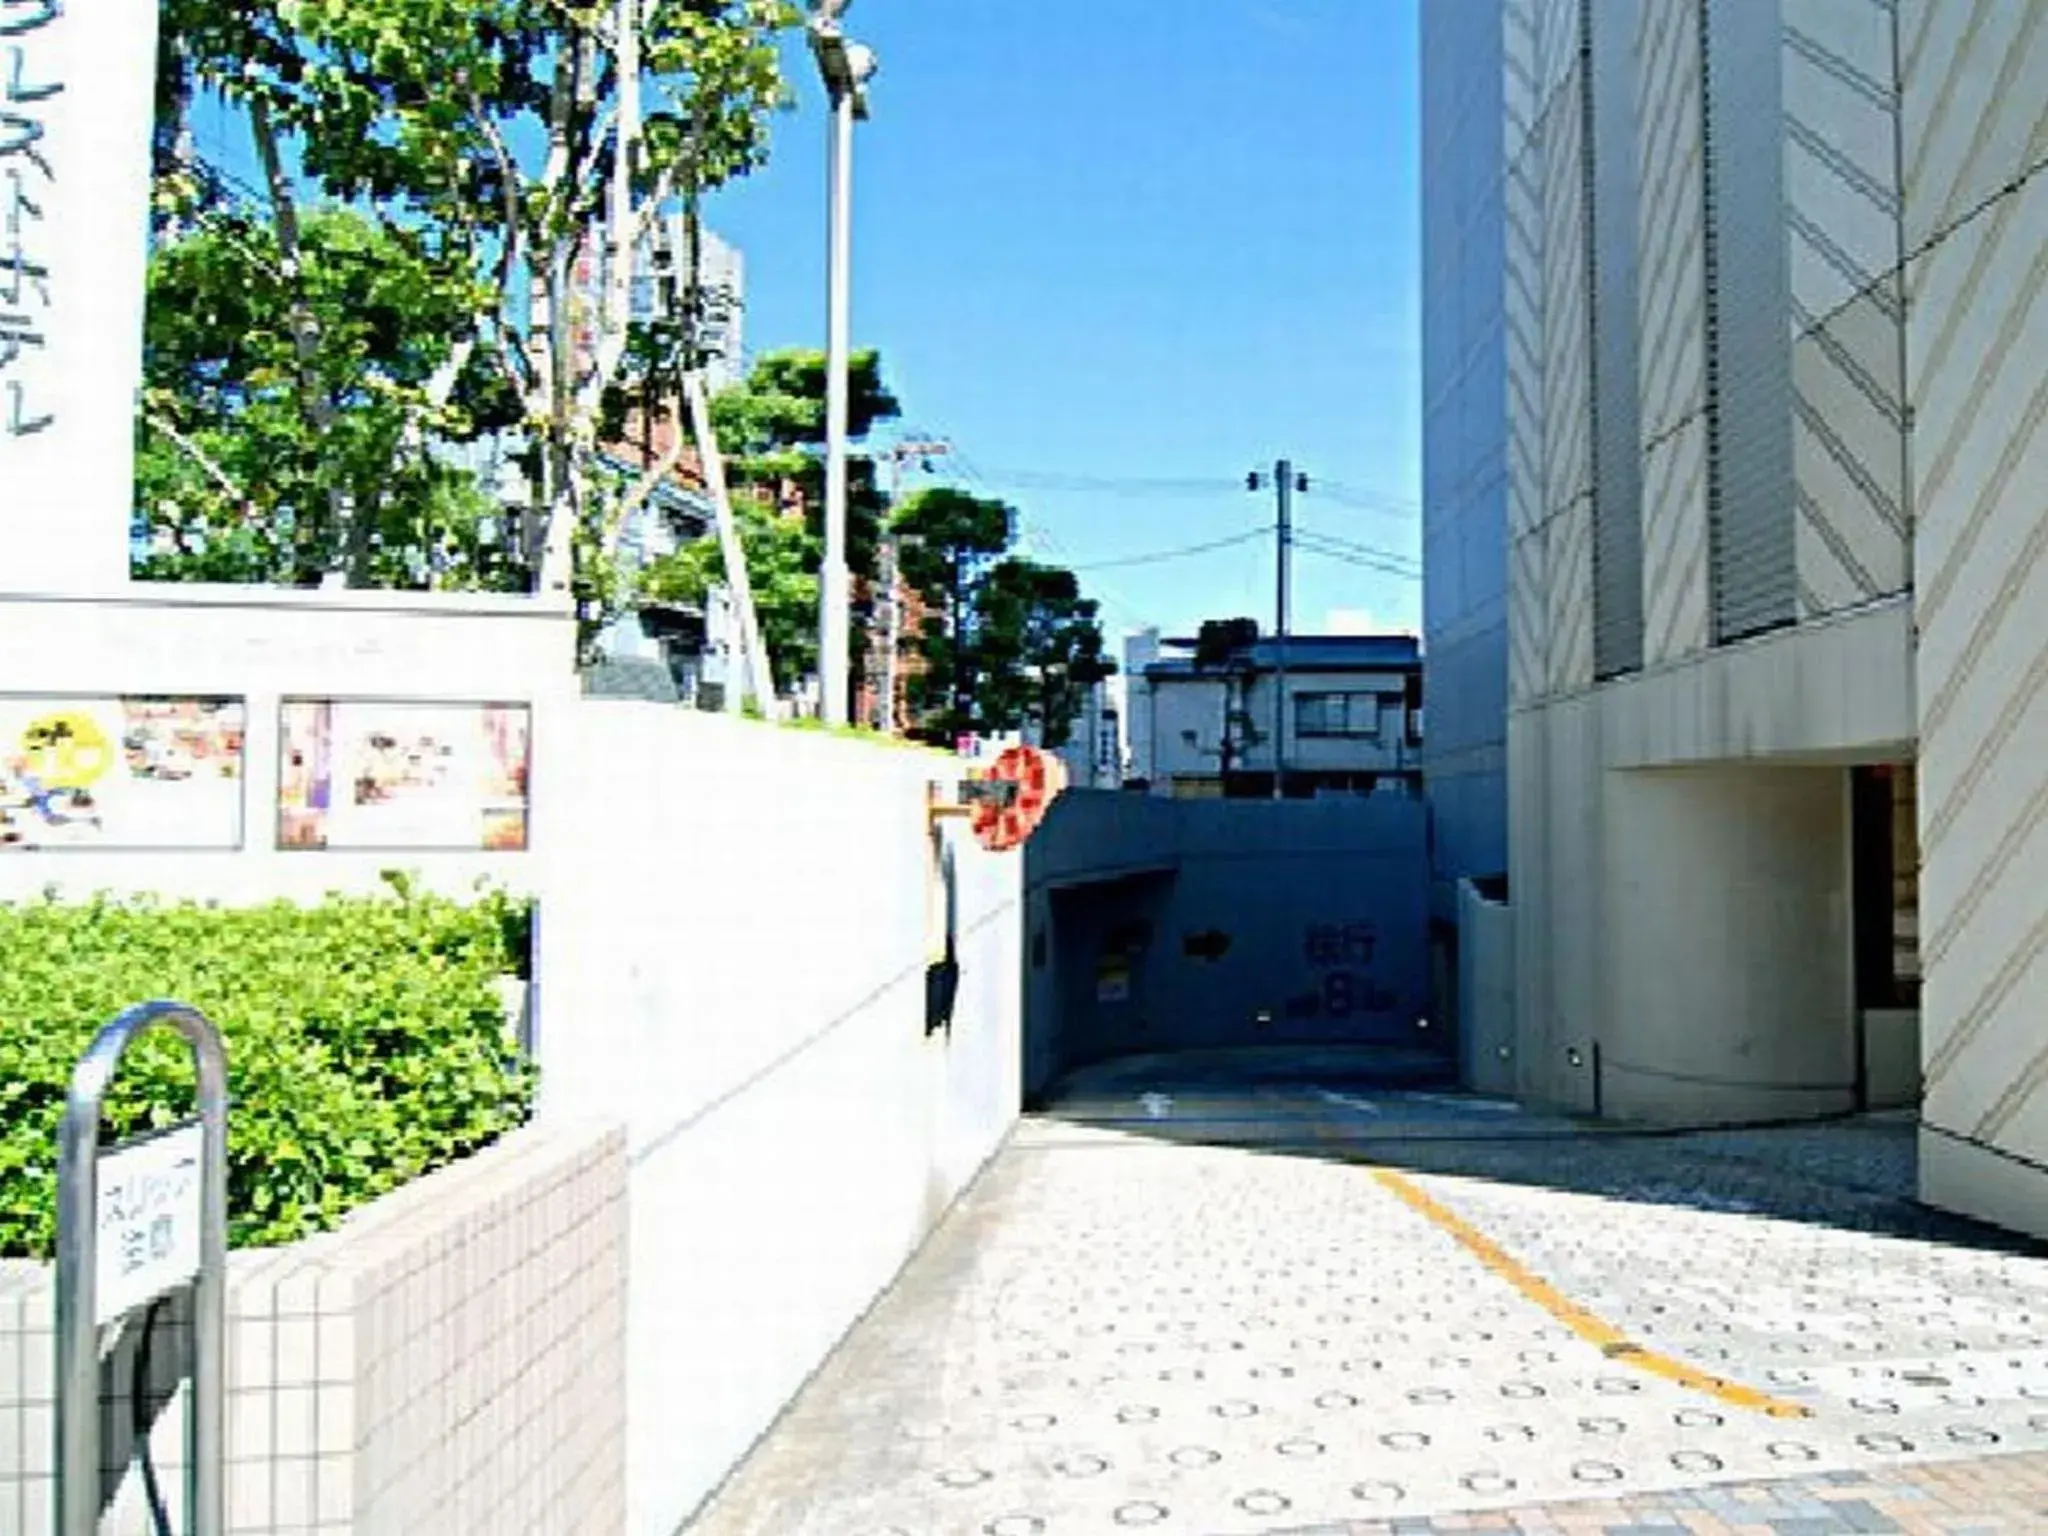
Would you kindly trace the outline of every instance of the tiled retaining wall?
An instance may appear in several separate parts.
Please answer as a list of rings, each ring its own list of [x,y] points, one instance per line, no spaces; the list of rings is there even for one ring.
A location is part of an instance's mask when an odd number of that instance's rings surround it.
[[[228,1530],[238,1536],[320,1532],[372,1536],[473,1533],[617,1536],[625,1522],[625,1300],[627,1220],[624,1134],[611,1128],[534,1126],[366,1207],[336,1232],[288,1247],[231,1254],[228,1302]],[[0,1530],[38,1536],[51,1526],[53,1409],[51,1273],[48,1266],[0,1262]],[[121,1340],[102,1379],[107,1536],[148,1536],[141,1477],[125,1469],[135,1340]],[[181,1309],[159,1318],[152,1358],[153,1454],[176,1527],[182,1530],[183,1396],[173,1385],[190,1335]]]

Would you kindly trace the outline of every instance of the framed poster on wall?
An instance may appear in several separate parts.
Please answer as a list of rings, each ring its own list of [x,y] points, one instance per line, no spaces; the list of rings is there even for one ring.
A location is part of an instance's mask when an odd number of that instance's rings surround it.
[[[246,704],[241,698],[187,697],[0,695],[0,853],[70,849],[109,852],[151,850],[234,851],[243,845]]]
[[[381,851],[522,851],[527,847],[529,803],[530,707],[526,704],[359,700],[285,700],[280,707],[278,842],[279,848]]]

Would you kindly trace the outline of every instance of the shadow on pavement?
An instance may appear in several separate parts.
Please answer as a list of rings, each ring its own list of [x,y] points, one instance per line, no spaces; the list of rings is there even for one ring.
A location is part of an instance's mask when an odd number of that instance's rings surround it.
[[[1596,1122],[1460,1093],[1450,1062],[1432,1053],[1326,1048],[1272,1048],[1124,1058],[1083,1068],[1049,1091],[1033,1122],[1041,1142],[1059,1144],[1060,1128],[1476,1179],[1579,1193],[1624,1203],[1732,1213],[2019,1256],[2048,1257],[2048,1244],[1933,1209],[1917,1201],[1917,1119],[1908,1111],[1788,1124],[1671,1128]]]

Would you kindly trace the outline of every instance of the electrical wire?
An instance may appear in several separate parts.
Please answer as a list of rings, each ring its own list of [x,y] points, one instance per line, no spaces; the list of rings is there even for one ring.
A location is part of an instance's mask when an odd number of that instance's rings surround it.
[[[1274,527],[1269,524],[1233,535],[1203,542],[1080,564],[1072,568],[1077,572],[1148,565],[1200,555],[1238,546],[1269,535]]]
[[[1295,547],[1301,551],[1356,568],[1365,569],[1407,580],[1420,580],[1423,574],[1418,564],[1410,558],[1393,552],[1355,545],[1309,532],[1302,532],[1295,535]]]

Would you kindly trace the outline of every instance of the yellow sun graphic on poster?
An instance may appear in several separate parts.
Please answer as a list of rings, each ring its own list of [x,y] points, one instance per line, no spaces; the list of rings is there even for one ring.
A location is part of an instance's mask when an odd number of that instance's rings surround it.
[[[96,721],[83,712],[65,711],[39,717],[24,729],[19,747],[28,771],[46,787],[62,789],[87,789],[113,767],[114,749]]]

